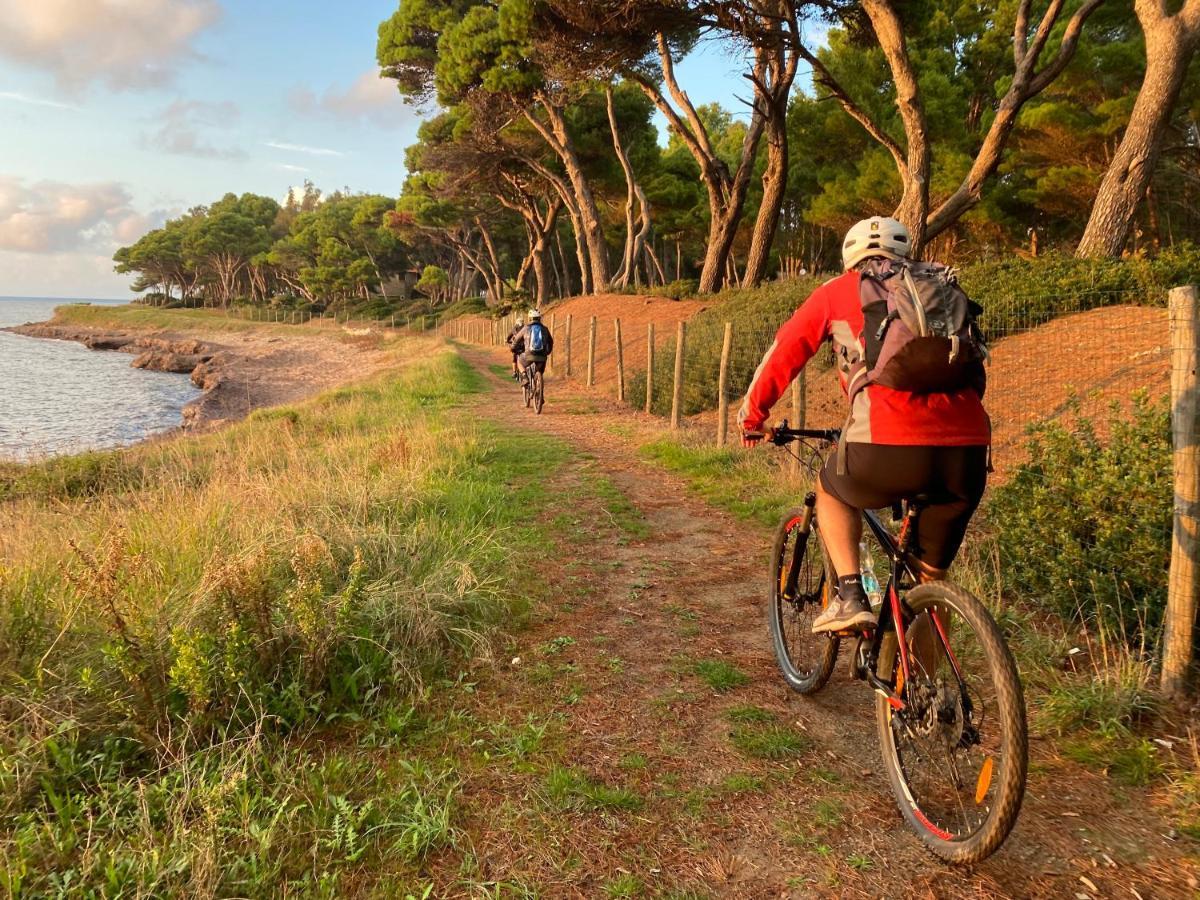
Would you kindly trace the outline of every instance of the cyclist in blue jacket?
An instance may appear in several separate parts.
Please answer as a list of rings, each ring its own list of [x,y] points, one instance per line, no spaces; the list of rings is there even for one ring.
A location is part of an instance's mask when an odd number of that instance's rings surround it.
[[[535,365],[538,371],[544,374],[547,359],[553,351],[553,337],[549,329],[542,321],[540,310],[533,309],[529,311],[526,324],[513,337],[511,345],[514,353],[518,357],[522,374],[531,365]]]

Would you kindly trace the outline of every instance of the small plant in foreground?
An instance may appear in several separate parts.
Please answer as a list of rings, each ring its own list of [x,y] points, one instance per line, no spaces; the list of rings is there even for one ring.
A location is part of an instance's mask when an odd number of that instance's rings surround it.
[[[750,680],[748,676],[731,664],[723,660],[703,660],[696,663],[693,668],[694,673],[702,679],[711,688],[719,693],[723,693],[748,684]]]
[[[606,882],[604,888],[606,896],[615,900],[619,898],[634,898],[643,895],[643,886],[640,879],[629,873],[624,873]]]
[[[600,810],[635,811],[643,806],[643,799],[631,789],[610,786],[590,778],[585,773],[573,768],[554,766],[545,779],[545,790],[551,801],[561,807]]]
[[[738,725],[730,733],[730,740],[737,749],[748,756],[763,759],[779,760],[799,755],[806,751],[810,744],[809,740],[799,733],[775,724],[768,725]]]

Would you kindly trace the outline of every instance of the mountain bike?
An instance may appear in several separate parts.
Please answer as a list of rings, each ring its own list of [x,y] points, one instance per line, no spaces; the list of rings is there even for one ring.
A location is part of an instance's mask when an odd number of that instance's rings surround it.
[[[541,414],[544,404],[545,397],[544,390],[544,375],[539,364],[532,362],[526,365],[522,379],[523,396],[526,408],[533,406],[536,414]]]
[[[854,641],[851,675],[875,690],[877,727],[886,773],[901,813],[929,850],[951,864],[974,864],[998,850],[1016,822],[1026,785],[1028,744],[1025,704],[1016,666],[1001,631],[983,602],[948,580],[920,584],[909,559],[921,511],[930,498],[914,496],[893,511],[900,528],[894,536],[875,511],[862,511],[867,530],[891,568],[880,596],[877,625],[866,630],[813,634],[812,621],[828,602],[836,579],[818,529],[815,492],[809,491],[801,507],[786,515],[778,529],[771,557],[769,627],[778,665],[788,686],[805,696],[819,691],[830,678],[842,641]],[[789,429],[786,423],[763,437],[780,447],[800,446],[799,457],[814,478],[829,448],[841,438],[840,430]]]

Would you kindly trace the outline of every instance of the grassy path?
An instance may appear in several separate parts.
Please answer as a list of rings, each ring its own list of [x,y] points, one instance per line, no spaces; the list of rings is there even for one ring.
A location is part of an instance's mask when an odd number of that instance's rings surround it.
[[[525,885],[546,896],[1175,897],[1195,894],[1194,844],[1173,835],[1154,790],[1125,787],[1057,756],[1047,741],[1035,739],[1029,796],[1016,831],[1002,852],[974,871],[951,871],[926,856],[899,818],[880,768],[870,694],[846,675],[844,660],[824,693],[810,700],[790,694],[778,678],[765,636],[760,588],[770,532],[698,501],[683,480],[639,459],[637,449],[654,437],[651,426],[552,379],[545,414],[537,418],[522,408],[515,388],[496,375],[497,357],[469,350],[463,354],[489,381],[478,414],[565,442],[576,452],[563,477],[598,484],[599,506],[561,484],[566,502],[552,528],[561,542],[561,570],[547,574],[553,600],[513,648],[509,671],[481,691],[490,716],[527,743],[504,764],[483,767],[464,786],[465,823],[481,875],[489,884]]]

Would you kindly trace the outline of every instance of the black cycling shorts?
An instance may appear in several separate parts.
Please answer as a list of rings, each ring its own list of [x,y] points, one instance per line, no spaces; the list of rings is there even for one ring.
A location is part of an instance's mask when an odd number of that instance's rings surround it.
[[[989,448],[985,446],[949,447],[882,445],[850,442],[845,445],[845,475],[838,475],[837,453],[831,454],[820,474],[822,486],[836,498],[857,509],[883,509],[919,494],[929,497],[929,504],[921,513],[913,543],[917,556],[922,562],[939,569],[949,568],[962,543],[968,524],[980,501],[987,481]]]
[[[524,367],[534,366],[536,370],[544,374],[546,370],[547,355],[543,354],[534,354],[526,352],[521,355],[521,362]]]

